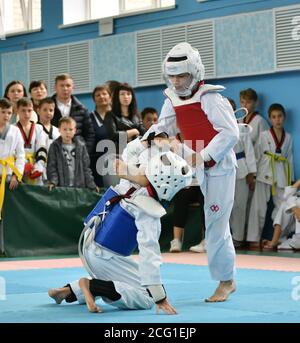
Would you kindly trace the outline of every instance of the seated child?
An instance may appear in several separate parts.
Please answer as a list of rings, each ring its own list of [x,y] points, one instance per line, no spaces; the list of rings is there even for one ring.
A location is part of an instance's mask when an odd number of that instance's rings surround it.
[[[271,241],[266,240],[262,243],[264,243],[263,250],[294,250],[292,249],[299,250],[300,248],[300,193],[296,191],[300,186],[300,178],[294,185],[286,187],[285,190],[284,202],[282,204],[274,220],[273,225],[274,229],[273,236]],[[295,232],[292,238],[288,238],[291,232]]]
[[[292,137],[284,128],[284,124],[286,117],[286,113],[284,107],[280,104],[272,104],[269,108],[268,112],[270,121],[273,126],[268,130],[263,132],[259,135],[259,139],[255,147],[257,163],[257,171],[255,187],[249,214],[247,240],[251,249],[260,249],[262,231],[264,226],[267,210],[268,201],[272,198],[274,205],[272,216],[273,221],[282,203],[285,186],[290,186],[293,179],[293,164],[292,141]]]

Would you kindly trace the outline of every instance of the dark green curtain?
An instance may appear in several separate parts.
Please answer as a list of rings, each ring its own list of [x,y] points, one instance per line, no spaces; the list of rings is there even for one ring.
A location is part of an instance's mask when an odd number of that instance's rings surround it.
[[[95,205],[101,195],[86,189],[57,187],[51,192],[45,187],[26,185],[20,185],[16,190],[10,191],[6,187],[3,215],[4,246],[6,256],[11,257],[18,256],[32,256],[76,254],[78,240],[83,227],[83,221],[87,215]]]
[[[83,228],[83,221],[95,205],[105,190],[98,194],[87,189],[57,187],[50,193],[46,187],[33,186],[31,185],[20,185],[15,191],[10,191],[6,188],[3,212],[4,249],[7,257],[38,256],[60,255],[77,254],[77,246],[79,237]],[[187,249],[192,245],[198,244],[203,235],[203,223],[200,222],[200,207],[192,208],[191,206],[188,222],[185,229],[183,249]],[[162,219],[162,228],[160,241],[161,251],[168,251],[170,246],[170,240],[172,240],[173,224],[172,220],[173,212],[172,204],[168,209],[167,213]]]

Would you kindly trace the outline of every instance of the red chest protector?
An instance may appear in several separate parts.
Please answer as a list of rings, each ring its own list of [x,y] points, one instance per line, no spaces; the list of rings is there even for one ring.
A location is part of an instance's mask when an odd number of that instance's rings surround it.
[[[192,98],[186,100],[182,100],[172,92],[167,89],[164,94],[170,99],[176,114],[176,118],[177,126],[179,129],[186,144],[195,151],[199,152],[210,143],[210,141],[219,133],[213,127],[207,116],[201,107],[200,96],[211,90],[222,90],[216,86],[204,85],[200,87],[198,91],[194,94]]]

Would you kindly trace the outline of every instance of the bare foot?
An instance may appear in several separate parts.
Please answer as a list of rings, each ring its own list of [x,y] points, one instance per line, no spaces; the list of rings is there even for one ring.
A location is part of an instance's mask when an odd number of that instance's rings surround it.
[[[102,309],[96,305],[95,300],[93,296],[90,291],[89,286],[89,279],[85,278],[81,278],[79,281],[79,285],[84,295],[89,312],[96,313],[102,312]]]
[[[49,289],[48,291],[48,295],[55,300],[56,303],[59,304],[64,300],[65,300],[67,296],[71,293],[69,288],[68,287],[65,287],[61,288],[57,288]]]
[[[226,301],[229,296],[229,294],[234,292],[236,289],[236,285],[233,279],[228,281],[220,281],[219,285],[212,296],[206,299],[205,298],[205,302],[221,302]]]

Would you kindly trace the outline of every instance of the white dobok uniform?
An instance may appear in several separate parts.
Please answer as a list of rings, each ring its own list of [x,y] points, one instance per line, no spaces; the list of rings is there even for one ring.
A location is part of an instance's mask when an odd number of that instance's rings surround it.
[[[249,193],[249,186],[246,181],[246,176],[250,173],[256,173],[256,162],[255,157],[254,148],[252,143],[250,134],[245,126],[239,125],[240,133],[240,137],[238,142],[234,148],[234,152],[236,153],[237,162],[238,166],[236,176],[236,183],[235,192],[234,203],[230,219],[230,225],[232,232],[233,239],[237,241],[243,241],[245,234],[246,214],[247,204]]]
[[[10,125],[4,138],[0,138],[0,160],[3,160],[9,157],[15,157],[15,166],[21,174],[23,174],[25,162],[25,154],[23,140],[21,135],[18,129],[14,125]],[[6,166],[7,180],[9,180],[12,174],[12,169],[8,166]],[[2,175],[2,166],[0,163],[0,175]]]
[[[25,136],[24,130],[17,124],[17,126],[21,133],[22,138],[25,152],[26,163],[32,163],[35,169],[40,172],[44,173],[46,167],[47,155],[47,136],[43,129],[42,125],[33,123],[28,137]],[[27,177],[25,178],[25,182],[30,184],[39,185],[43,185],[43,177],[41,176],[32,180]]]
[[[131,202],[122,200],[121,206],[134,217],[135,223],[138,231],[137,236],[139,255],[139,260],[135,261],[131,256],[122,256],[100,246],[94,241],[86,248],[85,255],[85,259],[95,278],[106,281],[113,281],[116,290],[122,297],[118,300],[113,302],[102,296],[103,301],[121,309],[150,309],[155,303],[146,290],[146,286],[155,285],[162,285],[160,272],[161,258],[159,240],[161,229],[161,225],[159,215],[153,216],[157,205],[162,216],[165,212],[158,202],[151,198],[155,202],[154,207],[146,205],[148,208],[147,212]],[[150,149],[146,149],[137,139],[128,144],[127,148],[123,153],[123,160],[129,159],[128,163],[147,165]],[[138,195],[149,196],[147,189],[122,179],[118,185],[112,188],[119,194],[125,194],[132,186],[137,189],[131,196],[130,201],[134,201]],[[77,280],[69,283],[79,302],[85,302],[83,295]]]
[[[178,117],[176,111],[180,110],[185,111],[184,117],[189,118],[189,108],[191,105],[195,109],[194,116],[197,122],[197,107],[199,110],[199,115],[207,124],[212,126],[216,134],[208,143],[205,148],[201,147],[201,142],[194,141],[192,145],[196,145],[199,149],[193,149],[200,153],[205,162],[213,159],[216,163],[213,167],[207,168],[202,165],[197,168],[196,173],[198,182],[204,196],[204,205],[206,232],[205,237],[207,246],[208,262],[210,272],[213,279],[221,281],[225,281],[233,279],[235,270],[235,252],[230,231],[229,221],[234,199],[236,171],[236,159],[233,148],[238,141],[239,135],[239,129],[232,108],[227,99],[216,92],[225,89],[221,86],[203,85],[198,90],[190,99],[182,100],[168,88],[165,92],[168,98],[164,102],[159,119],[159,123],[152,126],[149,130],[158,130],[166,132],[170,136],[174,136],[179,132]],[[205,129],[198,125],[199,132],[203,133]],[[185,135],[181,129],[181,133],[186,143]],[[193,126],[192,121],[188,125]],[[191,148],[189,141],[187,145]]]
[[[289,179],[293,180],[294,176],[293,168],[292,139],[290,134],[286,133],[283,141],[278,145],[279,143],[275,141],[270,129],[261,133],[258,141],[255,147],[257,162],[257,173],[255,189],[250,209],[248,225],[247,241],[252,242],[258,242],[261,238],[262,231],[265,221],[267,209],[267,204],[271,196],[273,197],[274,209],[272,215],[272,219],[274,219],[283,200],[284,189],[288,184]],[[290,177],[286,175],[290,173]]]
[[[244,121],[246,120],[244,119],[239,120],[239,123],[245,123],[251,126],[252,128],[250,135],[254,147],[257,142],[259,138],[260,133],[264,131],[269,129],[269,126],[267,122],[261,115],[257,114],[255,114],[248,119],[248,121]]]
[[[294,206],[300,208],[300,192],[298,192],[290,186],[285,188],[284,199],[277,213],[273,222],[273,226],[280,225],[281,229],[281,237],[286,237],[291,233],[295,231],[295,235],[300,235],[300,223],[294,216],[291,210]]]

